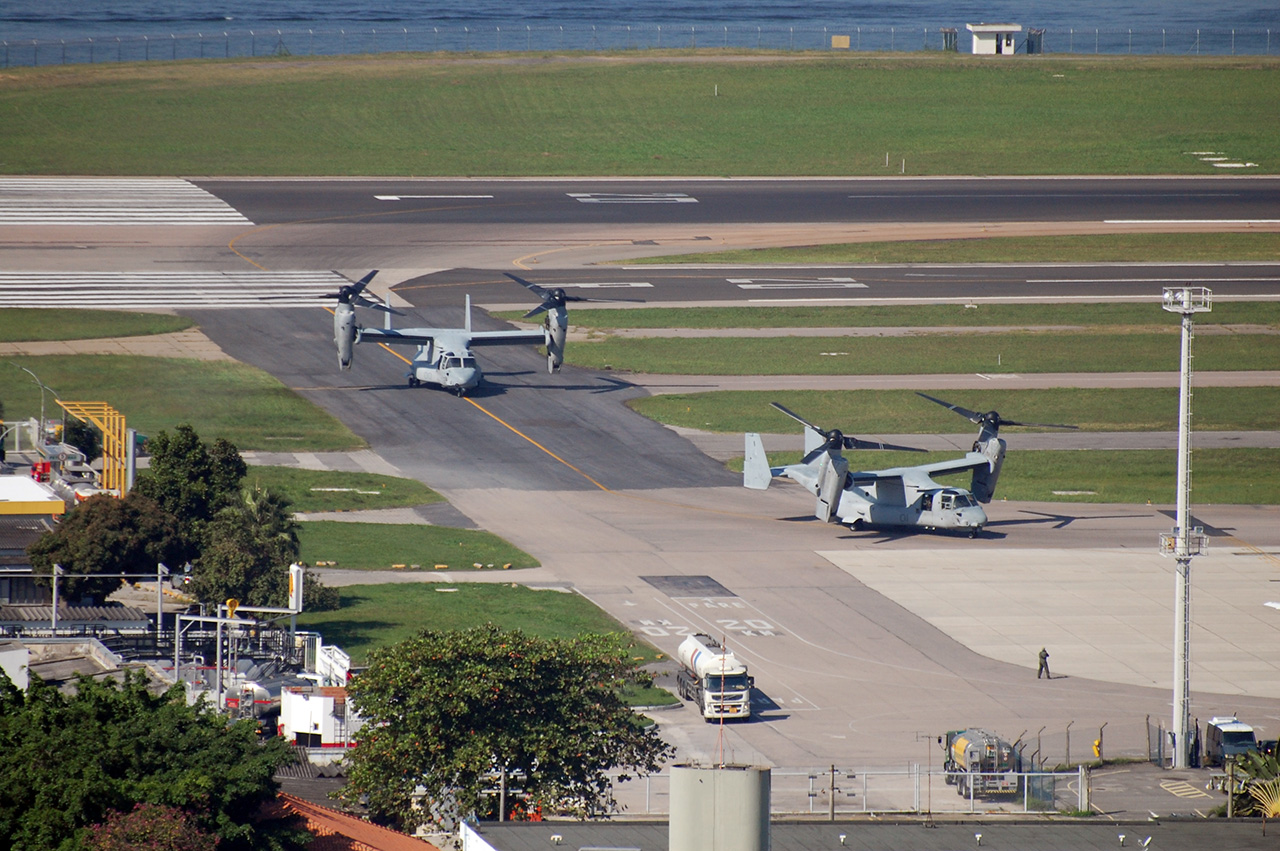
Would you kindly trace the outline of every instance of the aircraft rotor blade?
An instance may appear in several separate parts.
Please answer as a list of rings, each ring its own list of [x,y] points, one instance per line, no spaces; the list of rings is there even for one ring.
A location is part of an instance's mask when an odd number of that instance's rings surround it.
[[[995,410],[982,413],[976,412],[917,391],[920,396],[948,408],[965,417],[974,423],[998,430],[1001,426],[1014,426],[1071,429],[1079,429],[1076,425],[1036,423],[1016,421],[1004,418]]]
[[[777,402],[770,402],[771,406],[800,423],[820,433],[825,434],[825,431]]]
[[[935,403],[954,411],[974,423],[981,423],[983,415],[962,407],[928,395],[917,391],[917,395],[921,396]]]

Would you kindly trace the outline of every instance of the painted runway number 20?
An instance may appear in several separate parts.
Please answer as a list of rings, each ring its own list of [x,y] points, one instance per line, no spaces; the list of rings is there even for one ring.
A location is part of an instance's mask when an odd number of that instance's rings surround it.
[[[760,619],[722,619],[716,621],[718,633],[745,636],[773,636],[778,634],[777,629],[767,621]],[[681,624],[675,624],[667,620],[642,619],[638,621],[640,631],[649,637],[685,636],[695,633],[697,629]]]

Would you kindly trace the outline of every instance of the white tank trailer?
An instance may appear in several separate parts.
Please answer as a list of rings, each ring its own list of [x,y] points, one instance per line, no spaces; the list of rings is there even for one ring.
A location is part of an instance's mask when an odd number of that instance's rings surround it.
[[[709,720],[750,718],[751,712],[751,691],[755,681],[748,674],[747,666],[708,635],[699,633],[687,636],[678,648],[677,657],[681,667],[677,675],[677,685],[680,697],[697,703],[704,718]]]

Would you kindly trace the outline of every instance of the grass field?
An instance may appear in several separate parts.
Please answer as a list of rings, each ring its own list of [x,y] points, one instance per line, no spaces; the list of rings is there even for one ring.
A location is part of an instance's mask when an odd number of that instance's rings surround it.
[[[970,307],[960,304],[926,304],[907,306],[869,305],[790,306],[785,305],[697,308],[573,309],[571,323],[578,330],[629,328],[715,328],[863,327],[1006,326],[1013,328],[1033,326],[1106,326],[1111,333],[1127,333],[1134,330],[1179,329],[1181,317],[1163,310],[1154,298],[1151,303],[1053,304],[986,304]],[[1201,334],[1215,325],[1248,324],[1280,327],[1280,302],[1217,302],[1210,314],[1199,315],[1196,327]],[[508,319],[520,319],[522,311],[494,313]]]
[[[427,582],[386,585],[359,585],[340,588],[341,608],[335,611],[301,614],[298,626],[323,631],[327,643],[339,644],[360,665],[371,650],[408,639],[423,629],[462,629],[487,622],[549,638],[568,638],[587,633],[629,632],[626,628],[578,594],[547,590],[535,590],[509,583],[464,583],[444,584]],[[636,645],[636,660],[641,663],[654,661],[659,656],[650,645]]]
[[[791,264],[1002,263],[1210,262],[1226,260],[1274,262],[1280,255],[1280,233],[1147,233],[1139,234],[1078,235],[887,241],[736,250],[633,259],[625,261],[628,265],[646,264],[699,263],[756,265]]]
[[[335,567],[359,570],[417,569],[430,571],[443,564],[451,569],[484,569],[501,570],[508,566],[514,569],[539,566],[538,560],[489,532],[428,525],[408,525],[326,521],[307,521],[300,526],[299,539],[302,561],[311,564],[332,562]]]
[[[988,374],[1074,372],[1177,371],[1179,363],[1179,336],[1173,329],[1163,333],[1018,332],[976,335],[971,334],[874,337],[818,337],[610,338],[567,346],[565,361],[580,367],[660,374],[703,375],[804,375],[974,373]],[[1202,335],[1196,338],[1196,370],[1280,370],[1280,345],[1274,335]]]
[[[277,466],[252,466],[245,480],[246,486],[260,486],[289,500],[295,512],[349,511],[410,506],[442,502],[443,497],[418,481],[404,478],[360,472],[319,471]]]
[[[549,590],[535,590],[507,583],[462,583],[443,585],[432,582],[391,585],[348,586],[340,589],[341,607],[338,611],[303,614],[298,617],[299,626],[323,633],[326,643],[336,644],[350,654],[355,665],[364,665],[371,651],[409,639],[423,629],[443,630],[464,629],[487,622],[546,638],[571,638],[585,634],[616,633],[629,634],[629,630],[580,595]],[[623,694],[630,706],[672,705],[679,700],[666,690],[652,687],[645,689],[629,689]],[[634,639],[633,659],[639,666],[663,658],[651,645]]]
[[[1011,443],[997,487],[997,500],[1079,503],[1171,504],[1176,501],[1176,452],[1172,450],[1018,451],[1016,438],[1002,433]],[[1280,449],[1201,449],[1194,452],[1194,501],[1195,505],[1226,504],[1272,505],[1280,503],[1280,481],[1270,472],[1280,468]],[[958,453],[851,452],[851,469],[879,470],[958,457]],[[770,453],[770,463],[776,466],[798,462],[801,453]],[[939,478],[944,483],[968,488],[968,474]],[[1058,518],[1038,520],[1032,517],[1026,522],[1056,522]],[[741,461],[731,466],[741,471]]]
[[[62,416],[54,400],[105,401],[125,415],[128,425],[149,436],[187,422],[206,440],[225,438],[243,450],[312,451],[346,450],[363,446],[363,441],[328,413],[305,400],[264,371],[235,362],[129,356],[76,356],[8,357],[5,362],[30,369],[49,390],[43,391],[27,374],[16,368],[0,369],[0,395],[8,421],[39,417],[42,402],[48,420]]]
[[[57,341],[142,336],[174,332],[189,329],[195,322],[185,317],[162,314],[69,308],[47,309],[7,308],[0,311],[0,342]]]
[[[691,55],[623,54],[532,58],[431,56],[255,59],[7,69],[0,83],[0,169],[9,174],[430,175],[719,175],[1210,174],[1216,171],[1186,152],[1218,149],[1273,170],[1280,161],[1280,138],[1266,118],[1274,110],[1276,59],[1269,57],[1071,57],[995,63],[967,55],[760,55],[753,62],[706,50]]]
[[[839,392],[807,391],[730,391],[645,397],[630,401],[629,406],[648,417],[664,424],[722,433],[744,432],[799,433],[801,426],[769,405],[776,401],[824,428],[837,427],[849,435],[960,433],[976,428],[963,418],[907,390],[860,390]],[[1179,393],[1176,388],[1057,388],[1030,390],[1005,390],[994,388],[981,390],[930,390],[928,394],[976,411],[998,410],[1005,416],[1019,421],[1072,424],[1085,431],[1176,431]],[[1222,431],[1277,430],[1280,426],[1280,387],[1198,387],[1195,391],[1195,429]]]

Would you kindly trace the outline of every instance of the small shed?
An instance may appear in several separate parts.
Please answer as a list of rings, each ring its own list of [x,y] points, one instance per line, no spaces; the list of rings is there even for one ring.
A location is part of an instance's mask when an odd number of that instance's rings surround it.
[[[972,53],[976,55],[1013,55],[1016,49],[1015,36],[1022,32],[1022,25],[1013,23],[981,23],[977,24],[966,24],[966,28],[972,33]]]

